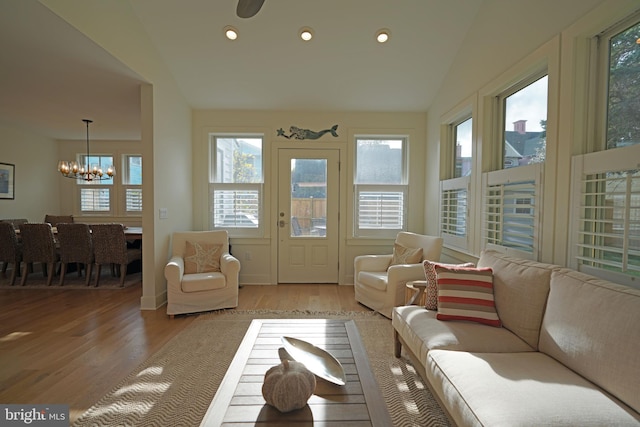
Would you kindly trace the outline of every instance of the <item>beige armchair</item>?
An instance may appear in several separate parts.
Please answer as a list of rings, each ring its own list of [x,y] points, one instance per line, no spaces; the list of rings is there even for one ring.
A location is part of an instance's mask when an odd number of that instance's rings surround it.
[[[172,247],[171,258],[165,267],[164,274],[167,281],[167,314],[171,316],[178,314],[191,313],[237,307],[238,302],[240,262],[229,253],[229,243],[227,230],[213,231],[175,232],[172,237]]]
[[[394,254],[382,255],[364,255],[356,257],[354,261],[354,284],[356,301],[390,318],[393,307],[403,305],[405,301],[406,283],[417,280],[425,280],[425,275],[422,260],[439,261],[443,243],[443,239],[439,237],[421,235],[409,232],[399,232],[396,238],[394,246]],[[404,249],[410,263],[405,263],[401,253]],[[422,254],[418,255],[420,251],[410,251],[418,248],[422,249]]]

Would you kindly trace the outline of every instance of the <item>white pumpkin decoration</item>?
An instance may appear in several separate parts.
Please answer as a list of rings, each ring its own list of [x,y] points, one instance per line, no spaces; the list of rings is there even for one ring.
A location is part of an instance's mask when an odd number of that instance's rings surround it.
[[[269,405],[273,406],[281,412],[289,412],[304,407],[316,388],[316,380],[315,375],[308,370],[305,365],[299,362],[284,359],[281,364],[272,367],[266,372],[262,389],[262,393],[265,400]]]

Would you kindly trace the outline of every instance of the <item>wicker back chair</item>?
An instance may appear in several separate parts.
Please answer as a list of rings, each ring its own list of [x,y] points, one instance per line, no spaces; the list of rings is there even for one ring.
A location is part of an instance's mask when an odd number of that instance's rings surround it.
[[[28,220],[26,219],[21,218],[19,219],[4,219],[0,220],[0,222],[8,222],[12,224],[16,230],[19,230],[21,225],[28,222]]]
[[[51,224],[52,227],[56,227],[60,223],[73,223],[74,221],[73,216],[71,215],[51,215],[47,214],[45,217],[44,222],[47,223]]]
[[[97,288],[101,272],[101,266],[104,264],[111,264],[119,267],[121,287],[124,285],[128,264],[135,260],[139,260],[143,257],[140,249],[128,248],[127,247],[123,224],[95,224],[91,226],[96,268],[95,285]]]
[[[51,225],[46,223],[26,223],[21,226],[20,232],[23,248],[23,264],[21,285],[25,286],[29,270],[32,270],[32,266],[34,262],[41,262],[43,274],[47,276],[47,285],[51,285],[57,264],[59,258]]]
[[[14,285],[17,274],[22,258],[22,252],[21,245],[18,241],[14,226],[11,222],[0,222],[0,259],[3,263],[2,272],[6,274],[7,266],[11,263],[13,263],[10,282],[11,286]]]
[[[82,268],[83,264],[85,268],[86,285],[89,285],[94,260],[94,256],[90,225],[82,223],[59,223],[57,226],[57,237],[59,246],[61,266],[60,279],[59,286],[63,286],[68,263],[78,263],[78,277],[81,277]]]

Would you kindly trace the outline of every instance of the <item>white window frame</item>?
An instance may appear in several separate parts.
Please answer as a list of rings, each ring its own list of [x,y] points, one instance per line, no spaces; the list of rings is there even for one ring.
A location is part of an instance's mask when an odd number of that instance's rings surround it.
[[[610,57],[609,48],[609,44],[611,39],[626,29],[635,25],[640,22],[640,12],[636,11],[632,15],[603,31],[594,37],[593,44],[597,49],[591,51],[591,65],[595,64],[597,71],[593,76],[592,85],[596,88],[595,115],[595,120],[592,120],[593,125],[590,129],[595,137],[591,142],[590,151],[607,150],[606,146],[608,119],[608,94]]]
[[[143,203],[142,184],[130,184],[129,182],[130,174],[129,163],[128,161],[130,157],[140,157],[142,162],[142,155],[129,153],[130,154],[122,154],[122,164],[121,168],[122,172],[122,190],[121,198],[123,215],[128,216],[142,216],[142,212],[144,207]],[[139,193],[139,209],[128,210],[129,205],[128,200],[130,191]]]
[[[439,197],[439,232],[445,247],[464,252],[472,252],[475,241],[476,220],[470,217],[470,212],[475,211],[476,201],[481,188],[479,184],[480,179],[477,140],[477,121],[478,99],[476,94],[464,100],[441,118],[440,133],[440,174]],[[455,177],[456,147],[456,127],[470,119],[472,120],[471,144],[472,154],[471,174],[469,176]],[[457,200],[460,195],[460,203]],[[456,220],[454,224],[450,221]],[[474,181],[479,183],[474,185]]]
[[[116,205],[117,169],[116,172],[116,176],[112,178],[111,183],[107,183],[104,181],[90,181],[76,180],[76,186],[78,205],[78,211],[77,215],[82,216],[112,216],[116,215]],[[86,189],[92,192],[96,191],[107,190],[109,193],[108,198],[108,205],[107,209],[93,210],[83,210],[83,193]],[[112,164],[115,164],[116,154],[110,153],[91,153],[89,157],[111,157],[112,161]],[[86,165],[86,153],[77,153],[76,158],[79,165]]]
[[[506,130],[506,99],[536,82],[545,77],[549,78],[549,74],[546,68],[545,68],[533,73],[522,79],[512,86],[505,90],[497,96],[497,101],[498,117],[500,121],[500,131],[499,131],[501,146],[501,169],[511,169],[505,167],[505,144],[507,143],[505,134]],[[547,88],[547,122],[549,119],[549,85]],[[517,168],[522,166],[513,166]]]
[[[395,238],[398,232],[407,230],[408,191],[409,193],[408,176],[408,149],[409,145],[408,136],[386,135],[356,135],[354,142],[354,159],[353,166],[354,174],[353,178],[354,182],[353,201],[354,210],[353,225],[353,234],[355,238]],[[402,182],[399,184],[383,184],[357,183],[357,162],[358,140],[377,140],[381,141],[390,140],[402,140]],[[366,198],[367,193],[372,194],[377,194],[381,199],[385,197],[393,204],[395,199],[395,203],[401,203],[401,212],[399,217],[397,217],[396,226],[380,224],[380,227],[368,226],[361,226],[360,222],[361,218],[361,201]],[[381,211],[384,206],[379,206]]]
[[[265,141],[264,134],[238,133],[211,133],[209,139],[209,151],[210,165],[208,199],[209,199],[208,210],[208,226],[210,230],[223,229],[228,231],[230,237],[261,237],[265,234],[264,207],[265,153]],[[217,138],[227,138],[240,139],[244,138],[261,139],[261,168],[262,174],[258,183],[230,183],[218,182],[222,177],[220,168],[224,167],[224,163],[221,158],[222,152],[217,143]],[[257,206],[254,215],[258,222],[257,227],[248,227],[240,226],[236,227],[215,225],[218,207],[216,203],[216,192],[228,192],[231,196],[235,193],[240,194],[255,194]]]
[[[640,211],[639,204],[640,192],[634,187],[616,188],[624,195],[625,205],[625,215],[616,222],[624,225],[626,232],[612,235],[605,230],[606,226],[615,222],[610,218],[606,218],[606,212],[612,212],[610,207],[589,203],[589,196],[604,196],[605,193],[590,193],[586,177],[611,172],[626,172],[639,169],[640,145],[628,146],[575,156],[572,159],[572,213],[570,223],[571,235],[570,256],[570,266],[578,270],[610,280],[640,288],[639,276],[625,273],[632,268],[635,272],[637,267],[627,265],[629,255],[640,256],[640,249],[635,248],[640,242],[640,235],[637,230],[640,225]],[[591,249],[593,253],[622,251],[622,272],[612,271],[606,268],[607,264],[618,267],[618,263],[595,256],[587,257],[584,252]],[[607,245],[606,241],[608,237],[624,240],[623,247]],[[605,218],[593,218],[592,212],[598,212]]]

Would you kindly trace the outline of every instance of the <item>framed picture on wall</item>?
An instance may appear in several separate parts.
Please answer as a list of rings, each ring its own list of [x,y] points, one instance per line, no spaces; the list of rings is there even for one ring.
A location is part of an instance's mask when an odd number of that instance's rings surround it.
[[[15,180],[15,165],[6,163],[0,163],[0,199],[14,199]]]

